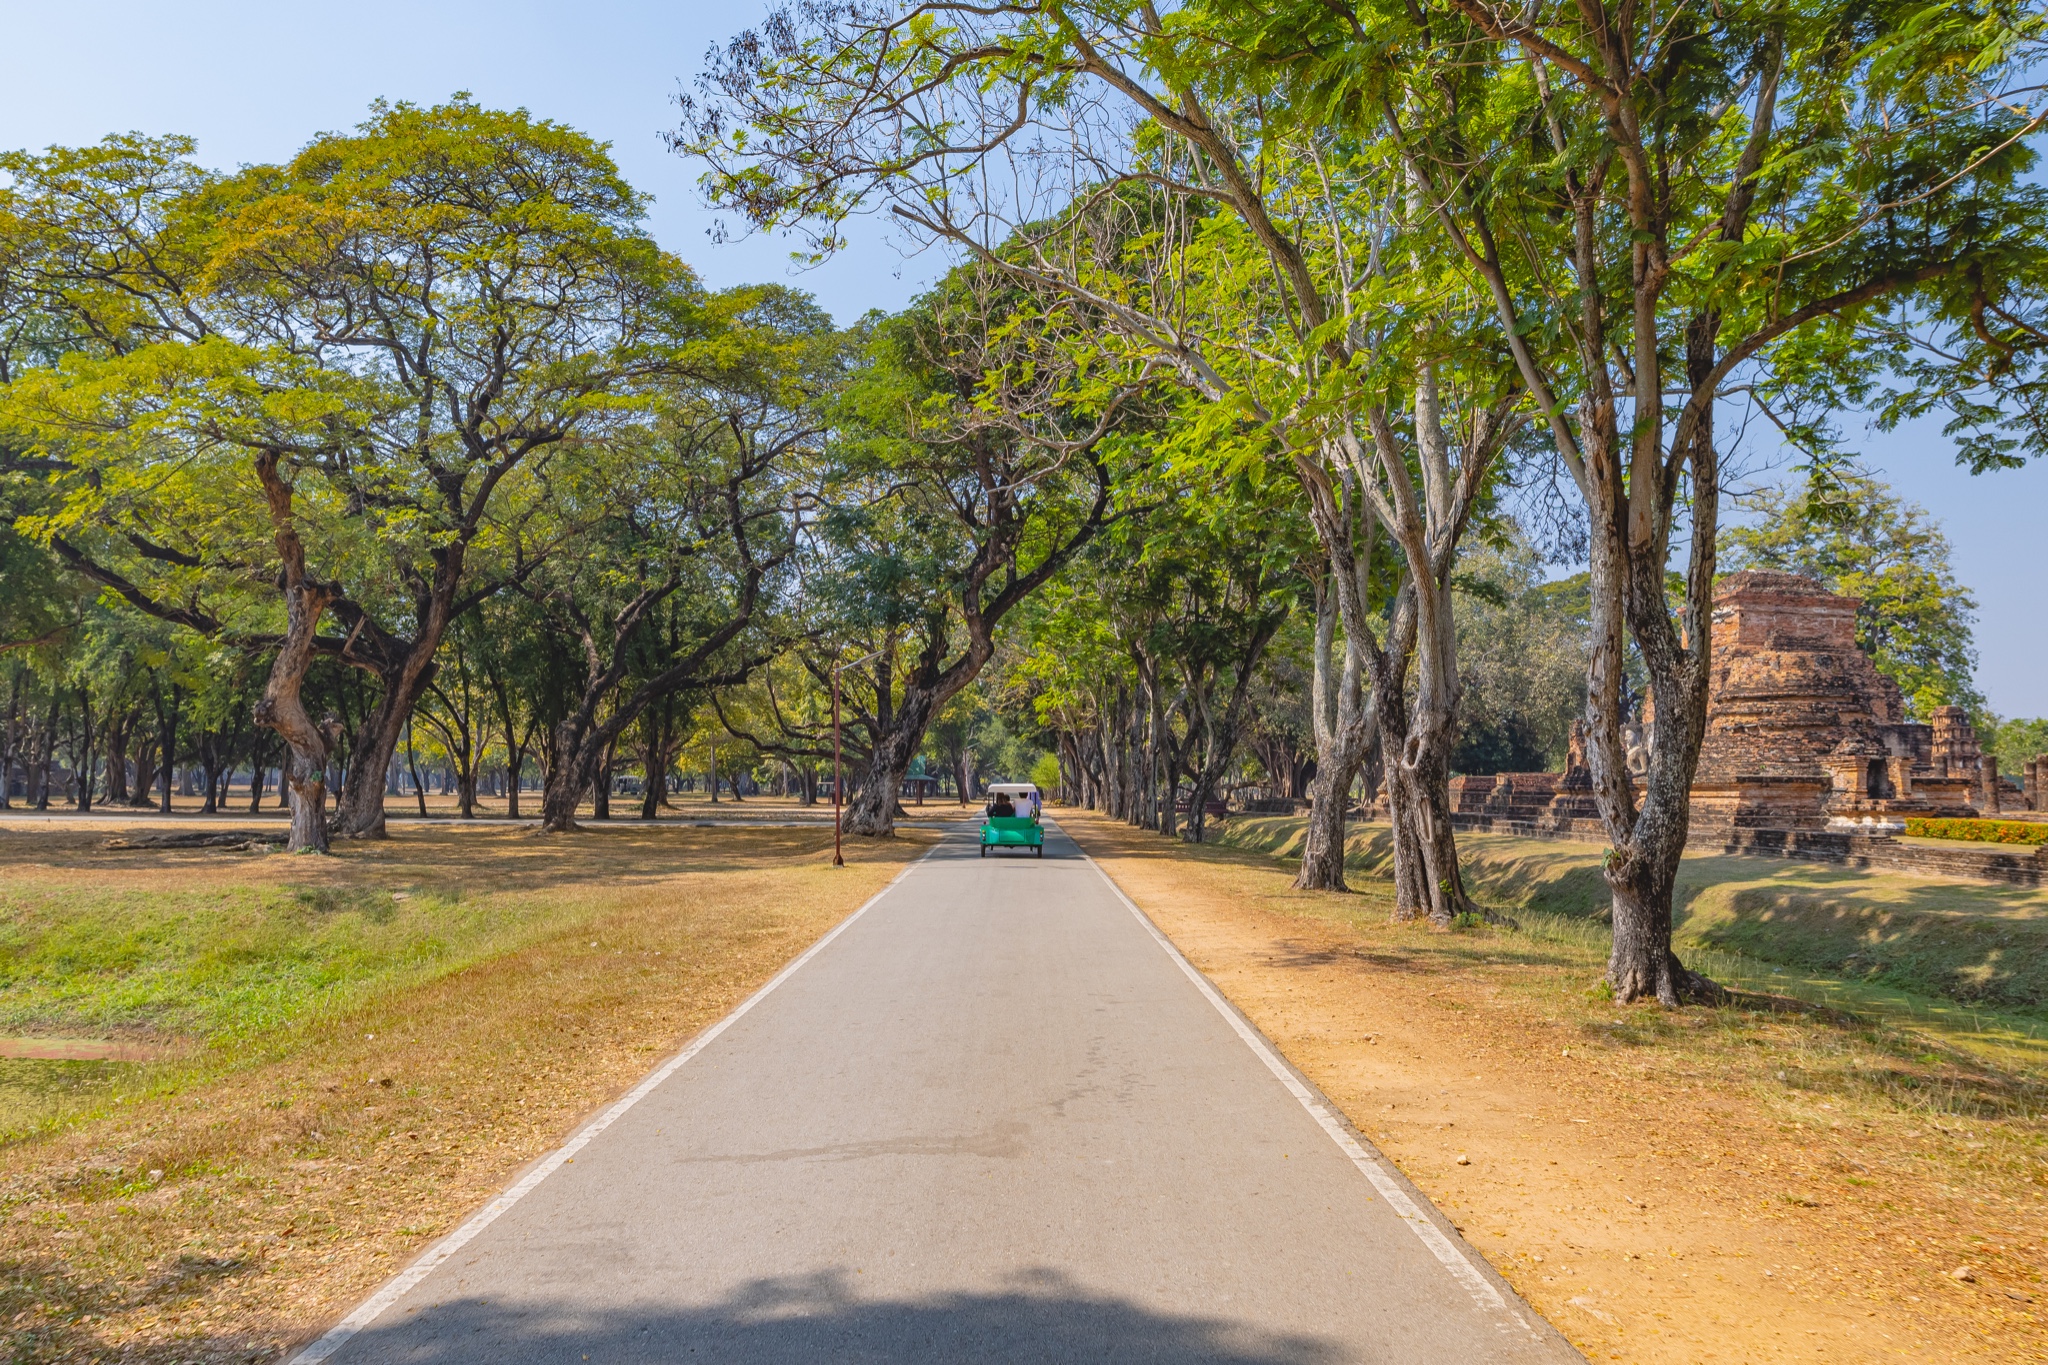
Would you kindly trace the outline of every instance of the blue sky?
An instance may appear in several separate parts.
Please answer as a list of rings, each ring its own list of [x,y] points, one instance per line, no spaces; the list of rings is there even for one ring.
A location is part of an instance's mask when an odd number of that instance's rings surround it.
[[[176,5],[113,0],[107,3],[23,7],[9,17],[10,71],[0,86],[0,145],[19,148],[92,141],[111,131],[182,132],[199,138],[201,159],[217,166],[284,158],[317,131],[351,126],[375,97],[431,102],[463,89],[489,105],[524,107],[607,139],[628,178],[656,197],[653,226],[665,245],[692,262],[713,286],[763,278],[790,279],[787,243],[758,239],[714,246],[706,234],[713,221],[694,191],[695,169],[664,150],[658,134],[673,123],[670,97],[693,72],[706,48],[745,27],[767,8],[756,0],[659,4],[597,0],[570,7],[519,0],[355,0],[347,6],[188,0]],[[1979,601],[1980,687],[2002,715],[2048,715],[2048,617],[2042,568],[2048,549],[2048,465],[1974,478],[1958,469],[1938,428],[1869,437],[1865,462],[1943,522],[1954,545],[1956,569]],[[897,307],[943,266],[931,256],[905,258],[879,230],[863,234],[842,258],[793,278],[845,321],[872,307]]]

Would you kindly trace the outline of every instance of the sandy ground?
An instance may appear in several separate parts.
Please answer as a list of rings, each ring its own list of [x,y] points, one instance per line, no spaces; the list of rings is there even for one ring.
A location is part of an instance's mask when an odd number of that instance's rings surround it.
[[[1584,945],[1541,944],[1490,931],[1450,934],[1385,923],[1386,897],[1373,885],[1353,897],[1290,891],[1288,868],[1259,854],[1182,847],[1092,814],[1061,811],[1057,817],[1188,956],[1446,1212],[1525,1296],[1593,1359],[1642,1362],[2048,1360],[2040,1296],[2048,1252],[2048,1181],[2038,1095],[2016,1104],[2008,1080],[1971,1073],[1953,1057],[1900,1057],[1896,1039],[1864,1040],[1853,1024],[1762,1010],[1617,1009],[1593,991],[1600,958]],[[1902,1104],[1894,1098],[1948,1077],[1944,1103]]]

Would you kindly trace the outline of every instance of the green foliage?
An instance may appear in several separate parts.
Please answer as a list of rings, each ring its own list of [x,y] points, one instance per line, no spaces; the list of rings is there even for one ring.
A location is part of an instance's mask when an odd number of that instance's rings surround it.
[[[1553,582],[1544,579],[1541,563],[1526,543],[1515,539],[1502,548],[1471,551],[1453,585],[1457,593],[1458,656],[1462,691],[1459,740],[1450,760],[1453,771],[1468,774],[1556,770],[1565,766],[1570,722],[1584,710],[1586,658],[1590,640],[1585,577]]]
[[[2001,775],[2017,782],[2021,780],[2025,764],[2048,753],[2048,718],[2016,719],[2002,721],[1994,720],[1980,730],[1980,741],[1985,751],[1995,755],[1999,759]]]
[[[2048,823],[1981,819],[1946,819],[1910,817],[1906,820],[1906,835],[1916,837],[2033,846],[2048,844]]]
[[[1861,599],[1856,618],[1857,642],[1880,670],[1898,684],[1912,714],[1923,719],[1940,705],[1958,705],[1981,717],[1984,703],[1972,682],[1976,659],[1972,635],[1976,602],[1952,571],[1948,538],[1925,510],[1899,497],[1884,482],[1847,468],[1836,472],[1836,486],[1828,490],[1783,487],[1764,490],[1747,500],[1755,521],[1725,532],[1729,569],[1759,568],[1799,573],[1817,578],[1832,591]]]

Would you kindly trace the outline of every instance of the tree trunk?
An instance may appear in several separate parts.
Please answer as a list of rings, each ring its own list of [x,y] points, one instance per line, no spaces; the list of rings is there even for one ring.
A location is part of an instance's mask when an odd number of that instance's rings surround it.
[[[132,723],[130,714],[110,707],[106,724],[103,728],[103,745],[105,756],[106,782],[102,804],[109,806],[126,803],[129,793],[127,762],[128,738]]]
[[[219,736],[209,735],[201,742],[200,755],[203,774],[202,814],[218,814],[218,795],[220,784],[221,754],[222,741]]]
[[[1293,885],[1296,889],[1348,891],[1344,865],[1349,784],[1353,765],[1345,762],[1345,747],[1333,742],[1319,758],[1319,773],[1310,788],[1310,805],[1301,865]]]
[[[50,709],[37,737],[37,773],[34,783],[33,809],[45,811],[49,808],[50,790],[50,774],[54,761],[58,719],[57,701],[53,693]]]
[[[643,720],[644,736],[643,758],[644,788],[640,814],[641,820],[654,820],[658,817],[661,789],[665,784],[666,718],[650,715]]]
[[[418,639],[408,646],[392,668],[378,671],[382,686],[377,704],[357,729],[352,762],[341,788],[336,814],[337,834],[347,839],[379,839],[387,837],[383,779],[416,708],[433,678],[433,654],[446,630],[445,609],[438,602],[430,607]]]
[[[1395,906],[1391,916],[1396,921],[1411,921],[1425,914],[1430,903],[1425,855],[1418,837],[1408,793],[1403,790],[1395,765],[1387,765],[1390,827],[1394,867]]]
[[[1718,989],[1682,964],[1670,947],[1673,924],[1672,897],[1678,858],[1669,854],[1673,847],[1682,854],[1683,830],[1645,830],[1649,810],[1638,820],[1630,856],[1607,867],[1606,878],[1611,894],[1613,937],[1608,978],[1618,1000],[1653,998],[1667,1005],[1711,1000],[1719,995]]]
[[[11,793],[12,775],[19,739],[18,727],[21,673],[18,669],[10,681],[8,708],[4,721],[0,721],[0,811],[12,808]]]
[[[92,807],[95,784],[95,742],[97,738],[89,689],[79,686],[80,726],[79,769],[77,776],[78,787],[76,805],[78,812],[89,812]]]
[[[1386,756],[1385,769],[1390,818],[1394,831],[1396,902],[1393,917],[1400,922],[1425,917],[1440,927],[1448,926],[1457,916],[1475,910],[1464,890],[1448,808],[1448,735],[1440,723],[1434,728],[1413,726],[1394,661],[1374,659],[1374,712],[1380,717],[1381,753]]]
[[[606,742],[591,781],[592,819],[610,820],[610,798],[615,764],[616,746],[614,742]]]
[[[567,717],[555,728],[554,759],[546,774],[542,795],[542,828],[549,832],[563,833],[577,829],[576,816],[583,794],[592,784],[603,750],[602,741],[591,743],[591,718],[581,710]]]
[[[1694,457],[1692,552],[1688,575],[1689,643],[1672,638],[1663,557],[1650,555],[1627,539],[1626,494],[1600,473],[1610,463],[1588,461],[1589,505],[1595,531],[1591,543],[1594,644],[1588,670],[1587,761],[1612,846],[1603,865],[1611,897],[1613,933],[1608,980],[1619,1002],[1653,998],[1667,1006],[1718,1000],[1724,992],[1680,963],[1671,947],[1673,885],[1688,832],[1690,787],[1705,726],[1705,706],[1710,667],[1710,608],[1717,515],[1716,468],[1708,430]],[[1643,801],[1638,810],[1621,732],[1627,695],[1623,667],[1628,634],[1634,635],[1648,672],[1654,717]]]
[[[287,617],[287,629],[254,714],[255,723],[278,732],[291,751],[291,824],[287,847],[292,852],[328,852],[329,838],[326,817],[326,769],[334,748],[329,726],[316,725],[304,708],[301,695],[321,617],[332,598],[332,589],[311,579],[306,571],[303,545],[297,535],[291,513],[291,488],[277,475],[277,454],[266,452],[255,462],[268,498],[275,540],[282,560]]]
[[[512,742],[508,734],[506,782],[507,819],[521,819],[520,797],[523,772],[524,746]]]
[[[1149,761],[1148,782],[1154,793],[1155,816],[1152,827],[1167,838],[1175,837],[1178,826],[1176,799],[1178,768],[1176,748],[1172,742],[1171,721],[1164,695],[1163,681],[1155,665],[1151,689],[1151,723],[1148,737]]]
[[[869,837],[892,836],[901,787],[913,759],[921,747],[929,719],[948,698],[938,698],[935,689],[912,679],[905,682],[901,702],[889,713],[886,728],[879,726],[865,773],[845,816],[845,831]]]
[[[139,719],[134,734],[133,779],[126,804],[132,809],[151,809],[156,803],[154,792],[158,769],[156,742],[144,729]]]
[[[1316,747],[1316,776],[1310,787],[1310,809],[1300,868],[1293,884],[1297,889],[1348,892],[1345,864],[1350,787],[1366,752],[1378,735],[1362,689],[1362,646],[1351,631],[1344,631],[1341,663],[1338,651],[1344,609],[1337,576],[1348,573],[1357,583],[1358,567],[1350,525],[1338,529],[1319,517],[1317,524],[1329,562],[1328,574],[1316,585],[1317,614],[1312,657],[1311,710]]]
[[[158,811],[170,815],[170,782],[173,770],[178,764],[178,712],[184,708],[184,690],[177,684],[170,684],[170,696],[166,697],[161,689],[153,695],[156,706],[156,774],[158,790]]]
[[[428,815],[428,808],[425,800],[426,792],[425,782],[418,766],[410,726],[406,733],[406,755],[407,769],[412,785],[420,818],[424,820]]]

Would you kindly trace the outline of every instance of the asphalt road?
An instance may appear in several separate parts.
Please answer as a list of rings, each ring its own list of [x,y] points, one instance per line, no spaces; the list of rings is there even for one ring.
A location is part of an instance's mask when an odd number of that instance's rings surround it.
[[[1063,835],[1051,834],[1043,860],[1014,853],[982,859],[966,830],[949,839],[695,1051],[671,1063],[434,1254],[299,1359],[338,1362],[966,1361],[1399,1362],[1559,1361],[1580,1359],[1333,1112],[1194,976]]]

